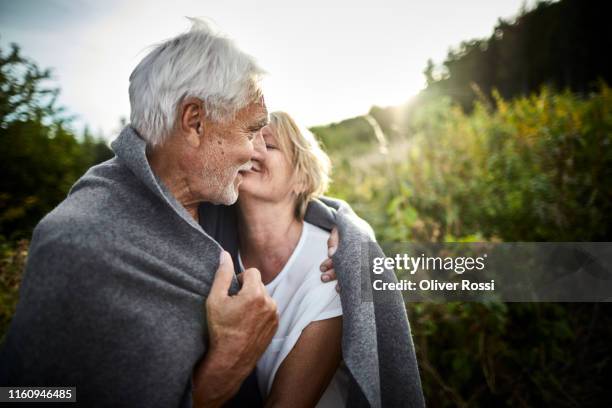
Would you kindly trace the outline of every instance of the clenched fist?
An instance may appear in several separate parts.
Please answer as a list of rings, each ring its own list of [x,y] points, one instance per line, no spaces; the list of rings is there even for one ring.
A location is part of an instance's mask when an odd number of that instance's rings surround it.
[[[209,347],[206,355],[194,372],[194,381],[193,400],[196,407],[220,406],[237,392],[243,380],[251,373],[260,357],[268,346],[278,327],[278,316],[275,302],[268,294],[261,280],[260,272],[254,268],[247,269],[241,275],[242,287],[234,297],[227,294],[234,275],[233,263],[229,254],[223,250],[218,269],[206,302],[206,313],[209,337]]]

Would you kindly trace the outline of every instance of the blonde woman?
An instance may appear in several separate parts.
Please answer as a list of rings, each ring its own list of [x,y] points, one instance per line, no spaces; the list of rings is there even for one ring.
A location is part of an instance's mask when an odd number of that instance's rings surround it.
[[[339,407],[346,404],[348,386],[346,368],[341,364],[342,308],[334,282],[322,283],[319,266],[328,256],[327,242],[330,233],[303,220],[309,201],[323,194],[327,188],[331,163],[310,132],[301,130],[290,116],[282,111],[270,114],[270,124],[261,131],[266,149],[253,162],[252,170],[243,175],[238,204],[239,260],[241,269],[257,268],[271,297],[276,301],[280,318],[278,331],[257,365],[257,378],[260,390],[267,406]]]

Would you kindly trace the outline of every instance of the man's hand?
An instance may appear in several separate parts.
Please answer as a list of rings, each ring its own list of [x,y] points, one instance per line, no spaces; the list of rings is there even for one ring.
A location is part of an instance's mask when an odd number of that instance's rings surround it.
[[[333,263],[332,257],[336,251],[338,246],[339,238],[337,227],[334,227],[331,232],[330,236],[327,243],[328,247],[328,258],[321,264],[320,269],[322,273],[321,278],[322,282],[327,282],[332,281],[337,279],[334,268]],[[339,284],[336,284],[336,290],[340,293],[340,288]]]
[[[251,373],[260,357],[266,349],[278,328],[278,316],[275,302],[267,293],[258,270],[254,268],[246,269],[242,275],[243,288],[234,296],[229,296],[228,291],[234,275],[233,263],[229,254],[223,250],[221,260],[206,303],[206,313],[209,336],[209,347],[205,356],[195,369],[193,378],[194,384],[193,397],[194,407],[219,407],[237,392],[243,380]]]

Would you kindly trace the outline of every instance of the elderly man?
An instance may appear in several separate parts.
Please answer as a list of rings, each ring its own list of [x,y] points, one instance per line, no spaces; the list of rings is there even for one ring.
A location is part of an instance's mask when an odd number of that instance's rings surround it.
[[[126,127],[112,145],[116,157],[89,170],[72,188],[68,197],[39,223],[34,232],[19,303],[0,358],[0,386],[77,386],[76,399],[85,406],[169,407],[178,406],[218,406],[235,395],[272,339],[278,320],[275,304],[266,292],[257,269],[244,271],[243,285],[239,288],[231,259],[218,242],[225,240],[224,215],[218,208],[203,202],[228,205],[236,201],[242,172],[249,170],[252,161],[264,148],[259,130],[267,124],[267,110],[257,81],[262,72],[252,58],[196,20],[191,31],[160,44],[137,65],[130,78],[131,126]]]

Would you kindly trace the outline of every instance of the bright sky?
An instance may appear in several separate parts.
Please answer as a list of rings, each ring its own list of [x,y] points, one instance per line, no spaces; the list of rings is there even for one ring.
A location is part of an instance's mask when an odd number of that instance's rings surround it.
[[[0,0],[0,43],[5,51],[9,42],[17,42],[22,48],[23,54],[33,59],[42,67],[53,68],[55,82],[61,89],[60,104],[78,117],[77,126],[88,124],[93,131],[113,140],[121,117],[129,118],[128,77],[132,70],[146,54],[146,47],[190,29],[186,16],[207,17],[256,59],[270,73],[263,84],[269,110],[286,110],[307,126],[329,123],[366,113],[372,105],[387,106],[403,103],[424,87],[423,70],[429,57],[437,63],[443,61],[449,47],[472,38],[489,36],[499,17],[513,17],[520,8],[523,0],[374,0],[314,0],[295,2],[276,0],[263,1],[225,0],[120,1],[116,0]]]

